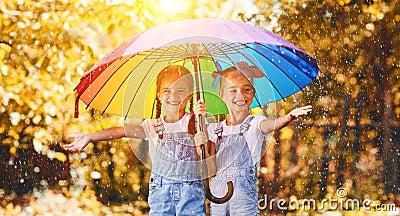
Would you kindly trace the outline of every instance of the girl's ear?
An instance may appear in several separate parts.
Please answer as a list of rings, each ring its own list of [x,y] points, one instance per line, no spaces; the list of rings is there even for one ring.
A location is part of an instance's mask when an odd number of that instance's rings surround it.
[[[225,102],[223,98],[223,94],[221,90],[220,92],[219,90],[218,95],[223,102]]]

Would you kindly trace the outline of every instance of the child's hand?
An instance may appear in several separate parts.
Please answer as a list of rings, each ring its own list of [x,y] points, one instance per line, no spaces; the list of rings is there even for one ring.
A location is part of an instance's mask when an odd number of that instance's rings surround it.
[[[312,111],[312,106],[310,105],[308,105],[306,106],[294,109],[289,113],[289,115],[292,119],[293,120],[306,115]]]
[[[90,142],[90,138],[89,135],[85,134],[73,134],[66,137],[69,139],[73,139],[75,140],[71,143],[66,145],[64,145],[64,149],[68,151],[75,152],[79,152],[83,150],[89,143]]]
[[[207,133],[199,131],[201,132],[196,133],[194,137],[194,139],[196,147],[196,151],[199,156],[202,157],[201,144],[204,144],[205,146],[206,157],[208,157],[208,150],[207,145],[208,139],[206,134]]]
[[[206,104],[205,104],[203,99],[199,99],[201,100],[198,100],[194,108],[194,112],[196,116],[201,115],[205,115],[207,110]]]

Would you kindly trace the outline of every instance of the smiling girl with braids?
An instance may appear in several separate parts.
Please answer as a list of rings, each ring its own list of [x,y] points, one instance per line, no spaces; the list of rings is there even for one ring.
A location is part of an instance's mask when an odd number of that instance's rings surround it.
[[[127,125],[123,127],[114,127],[96,133],[72,135],[67,137],[75,140],[72,143],[64,146],[65,149],[74,152],[81,151],[87,146],[89,142],[106,141],[117,139],[125,137],[140,139],[145,139],[149,141],[149,148],[152,161],[152,171],[149,186],[149,196],[148,200],[150,208],[150,215],[205,215],[205,197],[202,188],[200,172],[200,167],[193,139],[194,118],[192,114],[185,112],[186,105],[190,101],[190,107],[193,107],[192,97],[193,91],[193,78],[190,72],[184,66],[168,66],[159,73],[156,82],[157,89],[156,102],[156,119],[145,119],[140,126]],[[165,111],[165,115],[160,119],[162,105]]]
[[[297,118],[308,114],[312,110],[311,106],[301,107],[293,110],[287,114],[276,119],[268,119],[263,115],[251,115],[249,108],[255,96],[255,90],[253,84],[253,79],[264,76],[263,72],[255,66],[250,66],[245,62],[240,62],[236,65],[226,69],[220,74],[220,88],[219,97],[223,100],[227,107],[229,112],[224,121],[217,123],[212,123],[207,127],[209,140],[209,144],[214,145],[216,150],[216,165],[217,171],[215,176],[211,180],[211,193],[217,196],[223,196],[226,192],[226,182],[232,181],[234,186],[234,192],[232,198],[227,202],[222,204],[210,203],[210,209],[211,215],[258,215],[258,203],[256,185],[257,169],[262,152],[261,147],[265,137],[271,132],[281,129]],[[195,138],[197,144],[206,143],[207,137],[204,132],[199,132]],[[203,113],[207,110],[204,101],[199,101],[195,107],[195,111],[202,110]]]

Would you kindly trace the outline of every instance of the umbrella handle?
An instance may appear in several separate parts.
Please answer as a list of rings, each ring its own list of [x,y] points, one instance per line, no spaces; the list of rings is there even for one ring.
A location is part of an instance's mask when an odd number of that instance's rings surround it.
[[[206,178],[202,180],[203,188],[205,195],[210,201],[214,203],[221,204],[226,202],[232,197],[234,190],[232,181],[227,182],[227,184],[228,190],[226,195],[222,197],[216,197],[211,193],[209,184],[210,178]],[[203,143],[199,146],[201,147],[202,158],[202,168],[203,176],[207,176],[208,175],[208,171],[206,162],[205,147]],[[203,121],[204,120],[202,115],[198,115],[199,125],[199,130],[204,132]]]
[[[210,201],[214,203],[221,204],[226,202],[232,197],[234,190],[232,181],[227,182],[228,191],[227,192],[224,197],[216,197],[211,193],[209,185],[210,178],[206,178],[202,180],[203,186],[203,190],[205,194],[205,195]],[[205,148],[204,144],[201,144],[201,148],[203,161],[202,164],[203,170],[203,174],[208,174],[207,171],[207,166],[205,160]]]

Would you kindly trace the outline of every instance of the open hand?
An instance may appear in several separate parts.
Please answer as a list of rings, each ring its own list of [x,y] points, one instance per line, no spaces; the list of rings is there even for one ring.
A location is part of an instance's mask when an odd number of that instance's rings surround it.
[[[306,106],[294,109],[289,113],[289,115],[292,119],[293,120],[306,115],[312,111],[312,106],[310,105],[308,105]]]
[[[64,145],[64,149],[68,151],[75,152],[79,152],[83,150],[89,143],[90,142],[90,138],[89,135],[85,134],[73,134],[66,137],[69,139],[73,139],[75,140],[71,143],[66,145]]]

